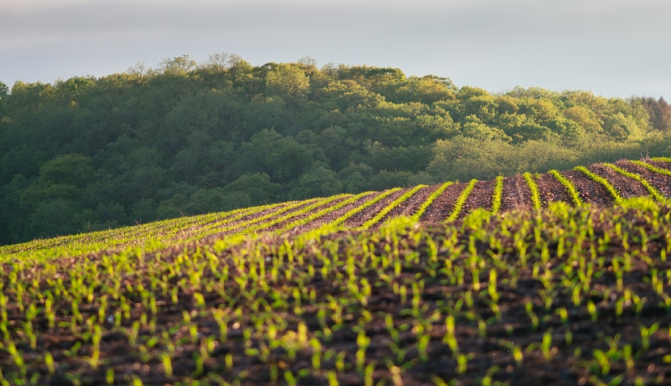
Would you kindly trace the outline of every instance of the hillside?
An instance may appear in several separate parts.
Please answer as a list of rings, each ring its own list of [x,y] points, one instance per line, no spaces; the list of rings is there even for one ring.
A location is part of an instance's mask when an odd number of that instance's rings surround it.
[[[474,181],[341,195],[261,206],[0,247],[0,279],[1,383],[52,385],[233,385],[283,384],[319,385],[480,385],[484,384],[611,385],[667,384],[671,379],[671,266],[667,258],[671,250],[671,157],[581,166],[574,170]]]
[[[353,194],[421,184],[434,185],[443,181],[491,180],[497,176],[563,170],[592,163],[668,155],[671,144],[671,106],[662,98],[604,98],[582,90],[557,91],[519,87],[497,95],[473,86],[456,86],[449,78],[438,76],[406,76],[400,69],[360,66],[328,65],[318,69],[310,60],[254,66],[235,56],[214,55],[209,63],[196,63],[185,56],[165,60],[155,69],[137,65],[126,72],[100,77],[75,77],[50,84],[16,82],[11,89],[0,83],[0,214],[0,246],[34,239],[101,230],[165,219],[344,193]]]

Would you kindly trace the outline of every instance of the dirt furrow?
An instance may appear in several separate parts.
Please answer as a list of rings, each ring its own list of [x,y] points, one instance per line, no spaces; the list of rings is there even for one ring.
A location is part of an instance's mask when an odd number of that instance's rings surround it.
[[[434,191],[442,186],[442,184],[436,184],[438,185],[428,186],[421,189],[402,203],[392,210],[378,222],[377,226],[392,218],[402,216],[412,216]]]
[[[575,186],[584,202],[596,205],[601,207],[612,206],[614,202],[613,198],[602,185],[590,179],[582,172],[575,170],[565,171],[560,173],[571,181]]]
[[[410,189],[402,189],[391,194],[373,205],[354,215],[344,222],[346,223],[342,224],[346,227],[357,227],[362,225],[368,220],[372,218],[380,211],[392,202],[405,193]]]
[[[647,160],[643,162],[645,162],[650,164],[658,168],[665,169],[671,171],[671,163],[669,162],[659,161]]]
[[[366,202],[384,193],[384,191],[380,191],[362,197],[357,200],[342,207],[334,211],[330,212],[319,218],[304,225],[295,228],[285,233],[288,235],[293,235],[316,229],[321,226],[330,223],[334,221],[351,210],[362,205]]]
[[[618,191],[623,198],[637,197],[644,196],[648,196],[649,192],[642,186],[640,182],[622,175],[610,168],[599,164],[596,164],[589,166],[589,170],[598,175],[607,179]]]
[[[537,183],[543,207],[545,207],[552,202],[565,202],[574,205],[570,195],[565,187],[550,174],[542,174],[538,180],[536,181]]]
[[[280,229],[288,224],[288,223],[299,220],[311,215],[315,212],[331,207],[351,197],[345,196],[330,202],[304,213],[302,213],[266,228],[259,231],[262,232],[271,232],[275,230]],[[274,216],[263,221],[252,225],[252,226],[261,225],[272,221],[280,217],[294,213],[303,209],[306,205],[301,205],[300,207],[284,213],[278,216]],[[219,238],[222,236],[244,231],[247,227],[233,229],[210,236],[208,239],[213,238]],[[250,219],[257,218],[252,216]],[[315,203],[308,203],[311,205]]]
[[[222,235],[228,234],[240,230],[240,226],[247,222],[253,221],[259,218],[268,215],[272,215],[263,221],[268,222],[279,217],[298,211],[305,207],[314,203],[307,201],[303,204],[284,212],[276,213],[285,208],[288,205],[283,205],[279,207],[271,208],[264,210],[260,212],[247,215],[239,219],[229,223],[224,221],[220,226],[215,223],[207,224],[203,226],[191,229],[189,233],[181,234],[178,237],[183,238],[193,236],[209,232],[216,232],[210,236],[216,237]],[[218,229],[229,229],[222,232],[217,232]],[[256,225],[259,223],[255,223],[251,225]]]
[[[486,181],[478,181],[474,186],[472,191],[468,197],[458,218],[462,218],[468,215],[472,211],[476,209],[481,208],[489,210],[492,206],[492,198],[494,189],[496,182],[495,180],[488,180]]]
[[[456,201],[460,194],[466,187],[469,183],[456,183],[451,185],[438,197],[434,201],[426,210],[422,216],[420,221],[428,221],[437,222],[444,221],[451,213],[454,207]]]
[[[504,179],[502,199],[501,212],[503,212],[518,209],[532,209],[531,192],[527,184],[522,175],[518,175],[513,177],[509,177]]]
[[[650,171],[646,168],[627,161],[619,161],[615,164],[621,168],[633,173],[639,174],[643,178],[651,185],[660,191],[665,197],[671,197],[671,177]]]

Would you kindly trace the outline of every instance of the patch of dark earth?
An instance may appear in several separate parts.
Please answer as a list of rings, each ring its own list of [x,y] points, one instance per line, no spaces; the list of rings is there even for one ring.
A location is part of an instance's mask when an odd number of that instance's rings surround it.
[[[466,216],[472,211],[480,208],[490,210],[492,206],[492,201],[494,189],[497,180],[488,180],[486,181],[478,181],[474,186],[474,188],[467,199],[458,218],[462,218]]]
[[[379,192],[374,192],[361,197],[355,201],[344,206],[336,210],[329,212],[313,221],[295,228],[285,233],[288,235],[294,235],[318,228],[323,225],[330,223],[334,221],[348,212],[362,205],[366,202],[384,193],[384,190]]]
[[[369,207],[355,214],[351,217],[345,221],[344,226],[349,227],[357,227],[363,225],[367,221],[372,218],[383,209],[392,202],[407,192],[409,188],[405,189],[402,189],[393,193],[386,197]]]
[[[665,197],[671,197],[671,176],[667,176],[662,174],[653,172],[646,168],[627,161],[618,161],[615,165],[629,172],[638,174],[650,184],[662,193]]]
[[[460,194],[467,185],[467,183],[456,183],[447,187],[443,193],[433,201],[422,216],[420,221],[436,222],[440,222],[447,218],[451,213]]]
[[[314,213],[336,205],[341,202],[351,198],[350,196],[345,196],[329,202],[312,209],[310,211],[302,213],[298,213],[306,206],[315,204],[313,202],[291,210],[280,215],[269,218],[261,222],[252,225],[260,225],[278,218],[279,217],[291,214],[296,214],[296,215],[262,230],[260,232],[272,232],[282,228],[288,224],[295,221],[300,220],[314,214]],[[245,227],[242,228],[230,230],[212,235],[216,238],[241,231],[244,231]],[[255,216],[250,216],[249,221],[259,217]]]
[[[542,174],[539,179],[536,180],[542,204],[543,207],[547,207],[550,202],[565,202],[571,205],[575,205],[567,189],[553,176],[549,174]]]
[[[430,186],[422,188],[406,200],[393,209],[374,226],[377,227],[390,219],[401,216],[412,216],[434,191],[438,189],[442,184]]]
[[[594,173],[608,180],[616,189],[620,194],[621,197],[625,198],[646,196],[650,195],[640,182],[628,177],[622,175],[610,168],[600,164],[590,165],[588,169]]]
[[[658,168],[665,169],[671,171],[671,162],[659,161],[647,160],[645,162],[650,164]]]
[[[501,212],[503,212],[520,209],[532,209],[531,196],[531,192],[525,180],[522,175],[516,175],[516,176],[504,178],[501,208]]]
[[[614,202],[613,198],[603,185],[588,178],[584,173],[577,170],[568,170],[560,173],[573,183],[583,201],[587,203],[602,207],[612,206]]]

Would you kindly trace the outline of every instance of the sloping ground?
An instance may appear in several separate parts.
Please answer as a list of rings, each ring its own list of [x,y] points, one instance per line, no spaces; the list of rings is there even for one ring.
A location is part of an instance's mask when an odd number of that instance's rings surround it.
[[[388,385],[461,384],[633,385],[671,383],[671,228],[671,207],[667,199],[671,190],[671,160],[661,159],[600,164],[556,174],[503,178],[499,215],[473,209],[495,207],[496,181],[476,181],[321,198],[166,221],[103,232],[59,238],[0,248],[0,385],[192,385],[223,384]],[[532,212],[534,190],[544,210]],[[388,221],[396,215],[415,215],[422,223],[403,218]],[[656,196],[627,201],[625,197]]]
[[[554,203],[549,209],[497,215],[480,212],[454,223],[415,223],[405,220],[389,223],[376,230],[304,235],[286,239],[278,235],[222,250],[222,245],[193,245],[150,255],[131,248],[120,254],[61,260],[36,266],[30,262],[5,263],[0,274],[4,286],[0,301],[2,340],[0,363],[3,384],[73,385],[264,384],[345,385],[383,384],[392,385],[456,384],[465,385],[495,384],[532,385],[668,384],[671,380],[671,261],[671,205],[640,198],[611,208],[577,207]]]

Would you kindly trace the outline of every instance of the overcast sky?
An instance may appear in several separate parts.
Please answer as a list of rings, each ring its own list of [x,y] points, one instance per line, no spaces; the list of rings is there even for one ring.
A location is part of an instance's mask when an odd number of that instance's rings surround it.
[[[537,86],[554,90],[583,89],[608,97],[650,96],[671,98],[671,0],[274,0],[0,0],[0,80],[11,87],[16,80],[49,82],[87,74],[98,76],[124,71],[140,61],[155,67],[162,59],[187,54],[199,62],[205,62],[210,54],[224,52],[237,54],[255,66],[270,62],[290,62],[306,56],[314,58],[320,67],[325,63],[398,67],[407,75],[435,75],[449,77],[459,86],[471,85],[484,88],[491,92],[504,92],[518,85],[525,87]]]

